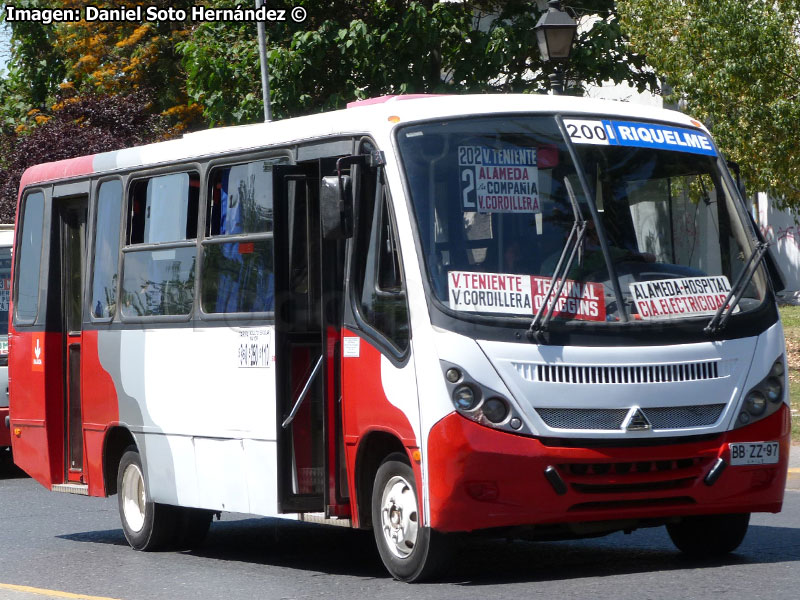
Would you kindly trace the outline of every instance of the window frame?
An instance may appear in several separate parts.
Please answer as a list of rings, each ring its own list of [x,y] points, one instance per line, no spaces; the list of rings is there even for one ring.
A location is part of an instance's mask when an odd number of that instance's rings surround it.
[[[15,235],[14,248],[12,259],[12,276],[14,281],[12,290],[13,310],[12,318],[14,327],[30,327],[36,325],[40,316],[42,300],[42,265],[45,254],[45,238],[44,233],[48,218],[49,193],[43,186],[36,186],[23,190],[22,199],[19,205],[19,222],[16,230],[25,233],[25,214],[30,196],[40,192],[42,196],[42,206],[41,229],[39,233],[40,244],[39,249],[39,266],[37,280],[37,287],[36,310],[34,317],[30,319],[23,319],[19,317],[18,311],[19,289],[20,279],[17,274],[19,273],[19,263],[22,258],[21,246],[25,235]]]
[[[135,172],[130,175],[124,186],[124,193],[121,238],[121,244],[119,270],[119,283],[117,293],[118,300],[116,313],[122,323],[180,323],[192,321],[197,309],[199,266],[200,259],[199,244],[205,221],[202,211],[202,187],[207,171],[207,165],[194,162],[173,164],[166,168]],[[195,248],[194,277],[191,306],[187,313],[176,315],[125,315],[122,305],[122,299],[125,277],[125,256],[129,254],[187,248]],[[148,180],[160,177],[184,173],[189,174],[191,183],[191,176],[196,175],[199,182],[197,220],[197,233],[195,238],[190,239],[165,242],[129,244],[131,229],[131,205],[134,186]]]
[[[96,258],[97,234],[97,219],[99,211],[99,191],[103,184],[112,181],[119,181],[121,188],[120,210],[117,251],[117,287],[115,295],[115,312],[107,317],[99,317],[94,314],[93,307],[90,301],[88,309],[90,322],[99,324],[112,322],[119,313],[122,276],[122,256],[121,249],[127,224],[126,211],[127,206],[126,195],[126,183],[123,177],[117,176],[103,176],[93,181],[90,197],[90,209],[91,231],[90,238],[91,266],[88,278],[88,290],[93,301]]]
[[[273,166],[295,164],[294,152],[288,147],[270,149],[265,152],[253,153],[210,160],[205,166],[205,171],[201,187],[203,194],[198,211],[202,227],[198,236],[198,255],[196,280],[195,309],[200,318],[207,321],[275,321],[275,311],[240,312],[205,312],[203,305],[204,265],[206,249],[211,246],[231,243],[272,241],[273,277],[275,268],[274,259],[274,230],[269,232],[209,235],[207,221],[211,199],[212,176],[216,170],[266,160],[274,160]],[[273,208],[276,201],[273,196]]]
[[[368,224],[361,223],[361,209],[357,206],[354,235],[349,244],[350,248],[348,292],[352,312],[359,331],[396,365],[401,366],[407,362],[411,354],[411,342],[413,337],[408,299],[408,289],[401,246],[397,229],[395,211],[390,189],[386,180],[385,167],[378,167],[376,171],[374,194],[375,198]],[[408,323],[408,339],[405,348],[401,348],[385,333],[377,329],[364,314],[361,305],[361,296],[366,272],[369,265],[364,264],[362,269],[358,258],[362,250],[361,245],[365,242],[368,250],[373,236],[373,224],[377,202],[384,204],[394,242],[399,265],[399,272],[403,287],[402,292],[385,292],[378,287],[379,283],[378,271],[380,267],[380,260],[375,260],[374,287],[375,293],[388,293],[400,295],[405,304]],[[361,202],[366,189],[362,189],[358,195]],[[377,231],[378,239],[382,232]],[[368,260],[365,255],[364,262]]]

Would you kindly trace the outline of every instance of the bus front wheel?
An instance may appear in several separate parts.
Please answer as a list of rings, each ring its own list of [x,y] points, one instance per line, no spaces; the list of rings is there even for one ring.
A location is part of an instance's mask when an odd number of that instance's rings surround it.
[[[692,557],[706,557],[723,555],[734,551],[742,542],[748,529],[750,513],[738,514],[710,515],[686,517],[677,523],[667,525],[667,531],[672,541],[679,550]]]
[[[175,535],[176,520],[170,506],[152,502],[148,497],[140,455],[135,446],[131,446],[124,453],[120,461],[117,478],[118,503],[120,516],[125,537],[131,546],[136,550],[151,551],[164,547]]]
[[[413,471],[405,455],[396,452],[385,459],[376,473],[372,497],[372,523],[378,551],[384,564],[392,576],[399,580],[410,582],[429,579],[439,573],[444,566],[448,553],[446,536],[422,525],[416,482]]]

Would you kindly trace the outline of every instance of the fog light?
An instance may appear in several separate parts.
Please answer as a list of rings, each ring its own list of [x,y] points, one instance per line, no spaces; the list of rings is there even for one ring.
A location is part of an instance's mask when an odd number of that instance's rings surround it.
[[[749,423],[751,419],[750,415],[746,412],[742,411],[739,416],[738,419],[741,424],[745,424]]]
[[[496,424],[502,422],[507,417],[509,410],[507,405],[501,398],[489,398],[484,404],[482,411],[485,417],[491,422]]]
[[[499,496],[499,491],[497,483],[492,481],[488,481],[484,482],[467,482],[466,487],[467,493],[474,499],[480,501],[493,502],[497,500]]]
[[[520,419],[515,417],[511,419],[510,423],[509,423],[512,429],[518,430],[522,427],[522,423]]]
[[[461,385],[453,391],[453,398],[456,408],[463,411],[469,411],[474,409],[477,405],[479,401],[479,397],[475,393],[471,387],[467,385]]]
[[[760,416],[765,412],[767,403],[766,398],[759,392],[750,392],[745,401],[745,408],[752,416]]]

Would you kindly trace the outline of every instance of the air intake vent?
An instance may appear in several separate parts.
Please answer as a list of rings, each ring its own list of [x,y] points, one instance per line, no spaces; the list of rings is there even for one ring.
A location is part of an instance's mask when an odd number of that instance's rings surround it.
[[[699,362],[647,365],[605,366],[592,366],[557,364],[513,363],[516,370],[526,380],[540,382],[582,384],[631,384],[677,382],[717,379],[728,375],[725,365],[719,361],[703,361]]]
[[[620,430],[630,409],[580,409],[558,408],[537,408],[536,411],[548,427],[556,429],[591,430]],[[681,429],[714,425],[720,417],[726,405],[720,404],[678,407],[659,407],[641,408],[653,430]]]
[[[574,409],[538,408],[536,411],[549,428],[562,429],[605,430],[619,430],[630,409]]]

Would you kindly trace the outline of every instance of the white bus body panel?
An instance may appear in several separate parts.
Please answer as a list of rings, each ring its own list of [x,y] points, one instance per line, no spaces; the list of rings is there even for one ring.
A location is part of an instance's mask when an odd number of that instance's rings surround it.
[[[273,351],[274,327],[245,328],[221,326],[204,328],[185,327],[101,332],[99,336],[100,355],[103,367],[113,377],[119,400],[120,420],[133,433],[141,452],[151,497],[161,503],[266,515],[277,514],[277,459],[274,356]],[[252,335],[270,340],[267,366],[251,368],[241,366],[238,355],[241,344]]]

